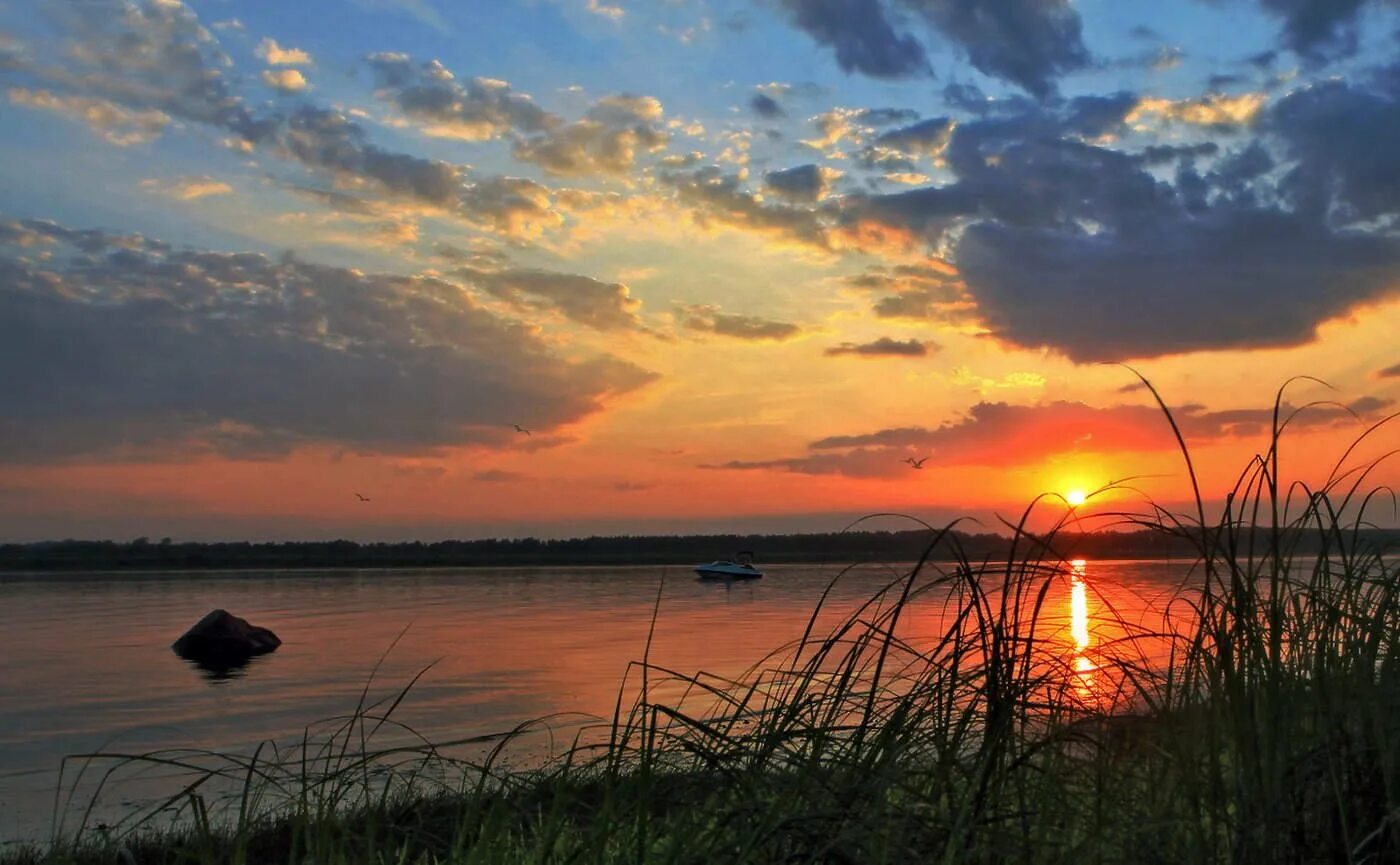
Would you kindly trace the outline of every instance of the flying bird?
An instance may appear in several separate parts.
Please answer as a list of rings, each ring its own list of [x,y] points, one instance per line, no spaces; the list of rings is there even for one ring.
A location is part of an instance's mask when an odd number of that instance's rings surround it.
[[[371,501],[369,498],[362,495],[356,492],[354,494],[360,502],[367,502]]]
[[[922,469],[925,462],[927,461],[928,457],[925,457],[916,459],[912,457],[908,457],[902,460],[914,469]]]
[[[522,433],[528,436],[531,435],[531,431],[523,427],[518,424],[513,424],[514,428],[518,433]]]

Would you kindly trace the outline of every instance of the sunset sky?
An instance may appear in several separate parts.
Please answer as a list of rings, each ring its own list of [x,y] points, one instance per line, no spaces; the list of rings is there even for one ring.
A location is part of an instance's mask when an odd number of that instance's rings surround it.
[[[1296,418],[1283,455],[1291,477],[1320,483],[1351,440],[1400,400],[1400,4],[1378,0],[475,0],[197,0],[2,0],[0,37],[0,540],[109,537],[386,539],[733,530],[836,530],[863,512],[897,510],[934,520],[1016,514],[1037,492],[1087,490],[1128,475],[1158,500],[1180,505],[1189,489],[1168,426],[1123,361],[1152,378],[1194,447],[1209,498],[1222,495],[1263,440],[1275,389],[1292,375],[1317,376],[1286,391],[1289,406],[1332,400]],[[1352,465],[1400,444],[1398,420],[1352,456]],[[1134,499],[1124,491],[1085,507],[1121,507]],[[1373,476],[1400,488],[1400,463]]]

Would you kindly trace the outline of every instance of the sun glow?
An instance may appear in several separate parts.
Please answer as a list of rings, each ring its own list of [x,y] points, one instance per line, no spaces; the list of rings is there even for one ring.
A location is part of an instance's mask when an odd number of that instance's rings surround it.
[[[1065,499],[1068,505],[1072,507],[1077,507],[1084,504],[1087,499],[1086,493],[1080,489],[1075,489],[1068,491],[1065,495]]]

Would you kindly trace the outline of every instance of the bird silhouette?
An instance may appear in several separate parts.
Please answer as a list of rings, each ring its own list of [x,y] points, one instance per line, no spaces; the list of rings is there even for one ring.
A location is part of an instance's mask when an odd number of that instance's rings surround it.
[[[523,427],[518,424],[513,424],[514,428],[518,433],[522,433],[526,435],[531,435],[531,431]]]
[[[354,494],[360,502],[367,502],[371,501],[369,498],[362,495],[356,492]]]
[[[925,457],[916,459],[912,457],[908,457],[902,460],[914,469],[922,469],[925,462],[927,461],[928,457]]]

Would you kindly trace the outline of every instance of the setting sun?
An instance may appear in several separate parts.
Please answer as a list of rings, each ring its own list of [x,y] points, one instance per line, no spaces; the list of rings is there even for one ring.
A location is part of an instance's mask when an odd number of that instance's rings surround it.
[[[1065,493],[1065,499],[1068,505],[1072,507],[1077,507],[1084,504],[1087,499],[1087,495],[1083,490],[1075,489]]]

